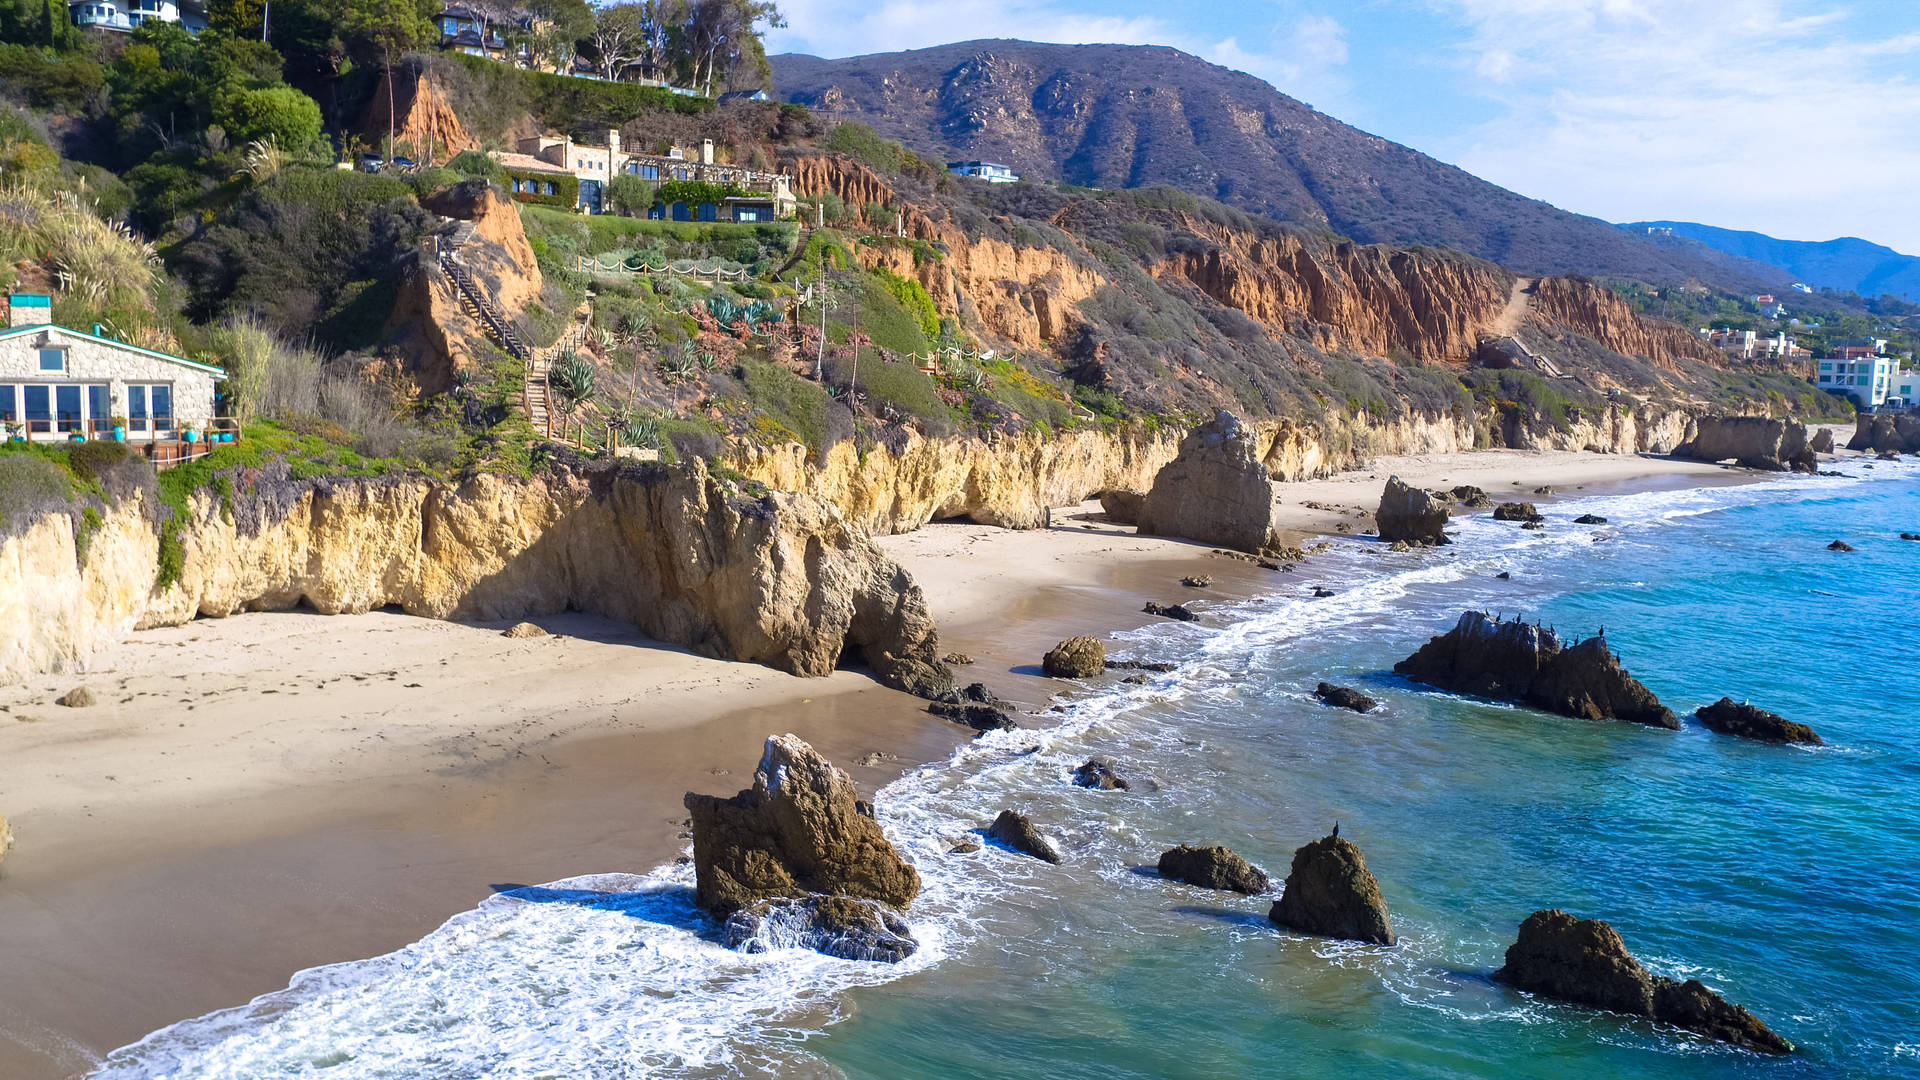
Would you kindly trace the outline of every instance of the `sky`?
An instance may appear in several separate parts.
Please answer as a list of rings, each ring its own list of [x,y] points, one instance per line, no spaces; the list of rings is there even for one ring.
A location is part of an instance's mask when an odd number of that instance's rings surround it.
[[[790,25],[770,33],[768,50],[840,57],[1000,36],[1059,43],[1167,44],[1256,76],[1342,121],[1434,156],[1517,192],[1611,221],[1686,220],[1807,241],[1852,235],[1920,255],[1920,0],[1185,0],[780,0]]]

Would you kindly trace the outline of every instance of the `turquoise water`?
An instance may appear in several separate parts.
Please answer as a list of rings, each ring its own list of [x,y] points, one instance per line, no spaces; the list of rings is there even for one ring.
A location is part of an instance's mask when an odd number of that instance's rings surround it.
[[[163,1031],[116,1055],[100,1075],[116,1077],[590,1077],[751,1075],[881,1077],[1920,1077],[1920,807],[1908,792],[1920,778],[1920,630],[1912,612],[1920,546],[1895,537],[1920,528],[1920,468],[1882,464],[1852,480],[1807,477],[1740,487],[1584,498],[1548,507],[1549,528],[1534,534],[1478,516],[1462,521],[1458,543],[1437,556],[1373,554],[1356,541],[1314,561],[1318,577],[1346,582],[1334,597],[1272,596],[1200,625],[1165,623],[1122,636],[1121,653],[1185,662],[1146,687],[1120,686],[1069,702],[1052,730],[995,733],[881,791],[878,813],[927,882],[912,916],[924,950],[898,969],[792,951],[751,958],[721,950],[689,902],[687,868],[585,878],[490,901],[395,955],[302,973],[286,992]],[[1680,714],[1727,694],[1811,723],[1831,744],[1819,749],[1767,747],[1710,734],[1571,720],[1424,691],[1391,676],[1390,667],[1469,606],[1538,617],[1573,635],[1602,627],[1629,668]],[[1788,1060],[1761,1057],[1644,1023],[1529,999],[1489,981],[1521,918],[1547,905],[1609,920],[1656,973],[1702,978],[1804,1048]],[[1378,874],[1403,942],[1385,950],[1283,934],[1264,920],[1271,900],[1191,890],[1140,871],[1175,842],[1225,843],[1281,878],[1293,850],[1338,821]],[[948,856],[949,843],[1011,804],[1041,821],[1068,857],[1056,868],[997,849]],[[1099,793],[1071,787],[1066,774],[1092,753],[1113,758],[1137,790]],[[1386,704],[1366,717],[1317,705],[1309,691],[1323,677],[1361,686]],[[1587,510],[1610,517],[1604,528],[1569,524]],[[1860,550],[1824,551],[1839,536]]]

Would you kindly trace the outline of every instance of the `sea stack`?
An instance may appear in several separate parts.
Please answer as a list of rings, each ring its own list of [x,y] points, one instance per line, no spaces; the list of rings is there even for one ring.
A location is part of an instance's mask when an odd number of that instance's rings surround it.
[[[1520,620],[1504,621],[1479,611],[1463,612],[1452,630],[1435,637],[1393,669],[1413,680],[1452,692],[1519,703],[1563,715],[1592,720],[1614,718],[1677,730],[1680,722],[1648,689],[1627,673],[1599,635],[1564,648],[1553,630]]]
[[[1252,895],[1267,891],[1271,882],[1267,874],[1224,846],[1193,847],[1184,843],[1165,852],[1159,857],[1157,868],[1163,877],[1202,888]]]
[[[1390,476],[1384,488],[1376,515],[1378,538],[1385,543],[1401,542],[1418,546],[1435,546],[1449,543],[1444,531],[1449,518],[1447,502],[1429,492],[1408,486],[1396,476]]]
[[[1160,469],[1138,512],[1139,534],[1182,537],[1256,554],[1281,547],[1274,529],[1274,503],[1269,471],[1260,454],[1252,432],[1232,412],[1220,411],[1214,419],[1193,429],[1181,442],[1176,459]]]
[[[790,734],[768,738],[751,787],[727,798],[688,792],[683,803],[691,814],[697,905],[722,918],[764,899],[820,894],[875,900],[895,907],[906,907],[921,888],[918,873],[900,857],[874,819],[862,813],[853,781],[800,739]]]
[[[1695,715],[1706,728],[1718,733],[1778,744],[1824,745],[1822,738],[1807,725],[1787,720],[1779,715],[1746,703],[1737,703],[1724,696],[1718,701],[1697,711]]]
[[[1791,1053],[1793,1044],[1775,1034],[1745,1009],[1730,1003],[1694,979],[1683,982],[1651,975],[1628,951],[1621,936],[1606,922],[1580,918],[1559,909],[1537,910],[1522,923],[1516,943],[1506,953],[1505,965],[1492,976],[1521,990],[1564,1001],[1667,1023],[1708,1037],[1769,1053]]]
[[[1369,870],[1360,849],[1349,841],[1331,834],[1301,847],[1295,854],[1280,900],[1272,906],[1268,918],[1278,925],[1304,933],[1391,946],[1396,940],[1390,916],[1376,878]]]

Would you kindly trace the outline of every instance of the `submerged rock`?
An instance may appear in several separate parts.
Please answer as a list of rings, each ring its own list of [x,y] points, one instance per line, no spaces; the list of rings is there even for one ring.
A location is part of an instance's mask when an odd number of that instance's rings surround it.
[[[862,813],[853,781],[795,735],[769,736],[751,786],[730,798],[688,793],[683,802],[690,813],[696,875],[696,903],[722,917],[762,900],[820,893],[869,899],[904,908],[921,887],[918,873],[900,857],[871,816]]]
[[[1098,759],[1091,759],[1075,769],[1073,775],[1073,783],[1080,787],[1105,790],[1131,790],[1128,781],[1117,773],[1109,762]]]
[[[987,831],[987,836],[1014,850],[1053,864],[1060,863],[1060,856],[1055,846],[1037,831],[1029,817],[1009,809],[1001,812]]]
[[[1903,532],[1899,534],[1899,538],[1904,541],[1920,541],[1920,534],[1908,532]]]
[[[1536,518],[1528,520],[1522,523],[1520,527],[1524,530],[1539,530],[1544,529],[1545,525],[1544,520]]]
[[[1780,744],[1823,745],[1823,740],[1807,725],[1787,720],[1779,715],[1746,703],[1737,703],[1724,696],[1719,701],[1698,710],[1695,715],[1708,729],[1717,733]]]
[[[1271,884],[1267,874],[1223,846],[1193,847],[1184,843],[1163,853],[1158,860],[1158,871],[1163,877],[1202,888],[1252,895],[1267,891]]]
[[[1019,725],[1009,713],[991,705],[969,702],[932,702],[927,709],[929,713],[979,731],[1006,730],[1018,729]]]
[[[1395,671],[1419,682],[1452,692],[1527,704],[1535,708],[1583,719],[1615,718],[1677,730],[1680,721],[1649,690],[1626,672],[1599,635],[1563,648],[1555,632],[1530,622],[1499,620],[1480,611],[1464,612],[1452,630],[1431,639],[1411,656],[1395,665]]]
[[[531,622],[523,621],[515,624],[502,632],[502,636],[514,639],[530,639],[550,636],[548,631]]]
[[[1682,982],[1652,976],[1627,949],[1621,936],[1606,922],[1579,918],[1562,910],[1548,909],[1535,912],[1521,924],[1517,941],[1506,953],[1505,964],[1492,976],[1521,990],[1581,1005],[1662,1021],[1705,1036],[1770,1053],[1788,1053],[1794,1047],[1741,1007],[1731,1004],[1695,980]]]
[[[1083,678],[1095,675],[1105,670],[1105,646],[1099,639],[1087,636],[1078,636],[1062,641],[1043,658],[1042,671],[1052,678]]]
[[[1608,518],[1601,516],[1588,513],[1574,519],[1574,524],[1587,525],[1601,525],[1608,524]]]
[[[1852,545],[1840,540],[1833,540],[1827,547],[1828,550],[1843,552],[1851,552],[1856,550]]]
[[[1384,488],[1376,515],[1379,539],[1388,542],[1404,542],[1414,545],[1442,545],[1450,542],[1443,532],[1450,516],[1446,502],[1429,492],[1408,486],[1396,476],[1390,476]]]
[[[1533,521],[1542,518],[1534,504],[1529,502],[1509,502],[1496,505],[1492,515],[1495,520],[1508,521]]]
[[[1270,910],[1269,917],[1275,924],[1309,934],[1387,945],[1396,943],[1391,920],[1376,878],[1369,871],[1359,847],[1332,834],[1303,846],[1296,852],[1280,899]]]
[[[1176,458],[1159,471],[1139,510],[1138,530],[1141,534],[1182,537],[1255,554],[1281,546],[1274,527],[1274,502],[1269,470],[1263,461],[1252,431],[1231,413],[1222,411],[1212,420],[1193,429],[1182,441]]]
[[[1327,704],[1361,713],[1367,712],[1378,706],[1377,701],[1353,689],[1324,682],[1319,682],[1314,692],[1315,696]]]
[[[1181,621],[1194,621],[1198,619],[1198,614],[1183,604],[1164,605],[1149,601],[1143,609],[1144,613],[1175,619]]]
[[[1102,492],[1099,497],[1103,512],[1110,522],[1125,525],[1137,525],[1141,509],[1146,497],[1146,493],[1132,489],[1115,489]]]
[[[841,896],[811,896],[795,899],[764,900],[729,915],[721,931],[724,946],[746,953],[762,953],[785,948],[806,948],[843,959],[896,963],[912,955],[918,947],[905,920],[877,902]]]
[[[1130,670],[1147,671],[1161,673],[1176,671],[1179,665],[1169,662],[1163,662],[1136,660],[1115,660],[1109,659],[1105,665],[1108,670]]]

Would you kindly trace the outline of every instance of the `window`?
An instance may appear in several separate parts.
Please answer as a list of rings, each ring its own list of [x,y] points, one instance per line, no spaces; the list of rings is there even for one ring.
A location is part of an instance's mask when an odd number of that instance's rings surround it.
[[[37,385],[29,384],[23,387],[24,403],[24,417],[30,432],[51,432],[51,402],[50,388],[45,384]]]
[[[45,372],[64,372],[66,368],[66,349],[62,347],[46,347],[38,350],[39,370]]]
[[[443,32],[450,36],[457,33],[457,23],[453,18],[448,18],[443,21]]]
[[[1868,383],[1868,378],[1864,375],[1857,375],[1855,378],[1855,385],[1860,386],[1866,386]]]
[[[13,385],[0,385],[0,421],[13,422],[20,420],[17,409],[16,390]]]
[[[554,195],[558,193],[557,188],[554,182],[544,182],[543,193],[547,195]]]
[[[149,415],[147,403],[147,387],[140,385],[128,385],[128,415],[130,423],[130,430],[138,432],[148,431]]]
[[[167,384],[130,384],[127,389],[129,426],[131,431],[140,432],[150,431],[161,432],[171,430],[173,426],[173,416],[171,404],[171,386]]]
[[[81,395],[81,387],[76,384],[55,384],[54,389],[54,402],[58,432],[78,432],[82,430]]]
[[[110,435],[113,428],[109,403],[109,387],[105,384],[88,384],[86,388],[86,401],[88,422],[88,431]]]
[[[1832,371],[1833,365],[1829,363],[1822,363],[1820,366],[1820,370],[1825,371]]]
[[[642,164],[633,164],[628,167],[634,174],[644,179],[659,179],[659,173],[658,165]]]

